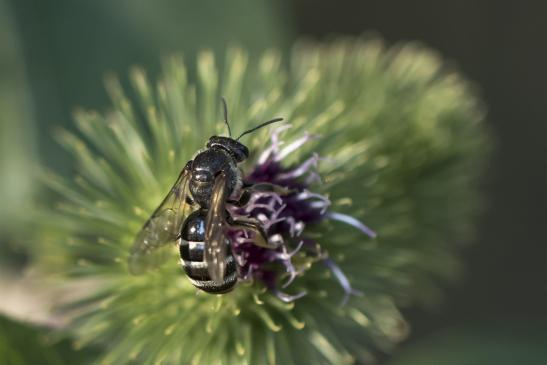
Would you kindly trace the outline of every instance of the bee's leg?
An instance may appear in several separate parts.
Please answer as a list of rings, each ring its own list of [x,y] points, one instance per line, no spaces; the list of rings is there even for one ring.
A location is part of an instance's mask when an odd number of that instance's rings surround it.
[[[244,185],[241,190],[241,194],[238,200],[227,200],[230,204],[238,207],[242,207],[246,205],[250,200],[252,193],[257,192],[272,192],[283,196],[295,191],[281,186],[269,183],[259,183],[253,184]]]
[[[227,203],[238,207],[242,207],[246,205],[250,200],[251,196],[251,194],[249,191],[245,190],[243,190],[241,194],[237,200],[229,199],[228,198]]]
[[[256,246],[272,249],[279,247],[277,244],[269,242],[266,233],[262,227],[259,222],[252,220],[236,220],[228,215],[227,222],[231,228],[240,229],[253,232],[254,236],[253,242]]]
[[[294,191],[282,186],[270,183],[264,182],[260,183],[252,184],[244,184],[242,188],[243,191],[256,192],[272,192],[276,193],[280,195],[286,195]]]
[[[252,267],[250,267],[248,272],[246,273],[241,273],[239,270],[238,273],[240,276],[238,280],[241,283],[250,285],[253,284],[254,280],[252,273]]]

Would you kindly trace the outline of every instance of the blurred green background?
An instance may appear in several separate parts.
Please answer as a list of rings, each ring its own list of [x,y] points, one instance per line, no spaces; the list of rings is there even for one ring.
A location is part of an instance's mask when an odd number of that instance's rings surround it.
[[[153,78],[160,68],[161,56],[183,51],[187,58],[206,47],[221,53],[230,44],[240,44],[255,53],[274,46],[287,51],[294,40],[305,36],[324,40],[337,35],[358,35],[366,31],[376,31],[390,43],[416,39],[438,50],[479,86],[489,111],[488,120],[497,140],[497,147],[483,189],[488,207],[479,226],[478,241],[465,252],[467,275],[458,286],[447,288],[445,301],[437,308],[429,310],[406,310],[406,315],[413,328],[412,335],[383,363],[392,365],[463,364],[530,364],[547,363],[547,267],[544,263],[546,236],[543,228],[547,210],[547,112],[543,103],[547,93],[547,23],[545,17],[547,6],[540,2],[495,2],[484,0],[389,2],[349,0],[330,1],[292,0],[233,0],[229,2],[157,0],[79,1],[0,0],[0,213],[0,301],[5,301],[25,264],[25,253],[17,249],[32,229],[23,218],[40,194],[33,179],[36,166],[43,163],[68,176],[71,172],[66,155],[52,138],[52,130],[59,125],[71,130],[71,112],[77,106],[105,110],[109,104],[102,77],[109,71],[124,75],[132,64],[142,65]],[[0,350],[14,363],[74,363],[93,354],[75,355],[66,343],[47,349],[41,347],[42,331],[3,317],[0,322]],[[24,352],[21,343],[18,338],[25,338]]]

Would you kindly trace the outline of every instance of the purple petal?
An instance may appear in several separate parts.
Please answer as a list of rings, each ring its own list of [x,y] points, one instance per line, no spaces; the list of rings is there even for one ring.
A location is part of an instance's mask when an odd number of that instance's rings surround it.
[[[322,182],[322,180],[319,174],[311,170],[305,180],[305,184],[308,186],[315,184],[321,184]]]
[[[326,197],[323,195],[315,193],[313,193],[307,190],[304,190],[298,194],[296,198],[303,200],[314,198],[318,200],[310,203],[310,207],[314,208],[319,209],[321,210],[321,214],[325,214],[326,211],[331,204],[330,200]]]
[[[291,153],[295,151],[310,141],[318,138],[318,136],[309,134],[306,131],[304,136],[297,139],[288,145],[276,154],[274,158],[274,161],[280,161],[290,154]]]
[[[309,171],[312,167],[316,167],[319,160],[319,156],[315,153],[312,157],[305,161],[298,167],[285,173],[279,174],[277,179],[283,180],[294,179],[304,174]]]
[[[286,124],[273,130],[271,136],[271,146],[266,149],[262,153],[259,157],[257,162],[259,165],[265,163],[273,155],[278,155],[279,147],[284,143],[279,140],[279,134],[286,130],[292,126],[290,124]]]
[[[344,214],[336,212],[328,212],[326,215],[327,218],[338,221],[343,222],[352,226],[358,229],[365,234],[372,238],[376,238],[377,236],[376,232],[375,232],[366,226],[361,222],[355,218],[351,216]]]
[[[307,294],[307,292],[306,291],[302,291],[296,294],[292,295],[287,294],[276,289],[274,289],[273,292],[278,298],[284,302],[289,303],[301,298]]]
[[[331,271],[339,282],[342,287],[344,291],[344,297],[340,305],[343,306],[346,304],[351,294],[352,295],[360,296],[364,294],[363,293],[353,288],[350,283],[346,276],[336,263],[332,259],[328,257],[322,260],[322,261]]]

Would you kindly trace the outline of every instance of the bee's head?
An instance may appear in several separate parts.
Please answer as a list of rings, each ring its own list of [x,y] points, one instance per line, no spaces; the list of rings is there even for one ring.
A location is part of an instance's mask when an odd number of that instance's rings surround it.
[[[246,146],[239,142],[239,139],[245,135],[253,132],[269,124],[281,121],[283,118],[276,118],[261,124],[258,126],[242,133],[238,138],[234,139],[232,137],[230,125],[228,121],[228,114],[226,102],[224,98],[222,98],[222,103],[224,115],[224,120],[228,130],[229,137],[218,136],[214,136],[210,138],[207,144],[207,148],[218,147],[226,150],[234,159],[238,164],[248,158],[249,154],[249,150]]]
[[[206,146],[208,148],[216,147],[221,148],[227,151],[234,159],[238,164],[248,158],[249,154],[248,148],[240,142],[229,137],[217,136],[212,136],[209,140]]]

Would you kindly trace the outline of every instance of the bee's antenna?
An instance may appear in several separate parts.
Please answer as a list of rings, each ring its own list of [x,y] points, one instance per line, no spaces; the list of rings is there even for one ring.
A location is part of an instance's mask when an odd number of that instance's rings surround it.
[[[228,120],[228,114],[226,101],[224,97],[221,98],[222,101],[224,117],[225,125],[226,123],[228,130],[230,139],[232,137],[231,130]]]
[[[274,119],[273,119],[264,123],[263,123],[256,127],[246,131],[241,134],[236,140],[237,141],[239,141],[240,138],[245,135],[253,132],[267,125],[278,122],[283,120],[283,118],[276,118]]]

